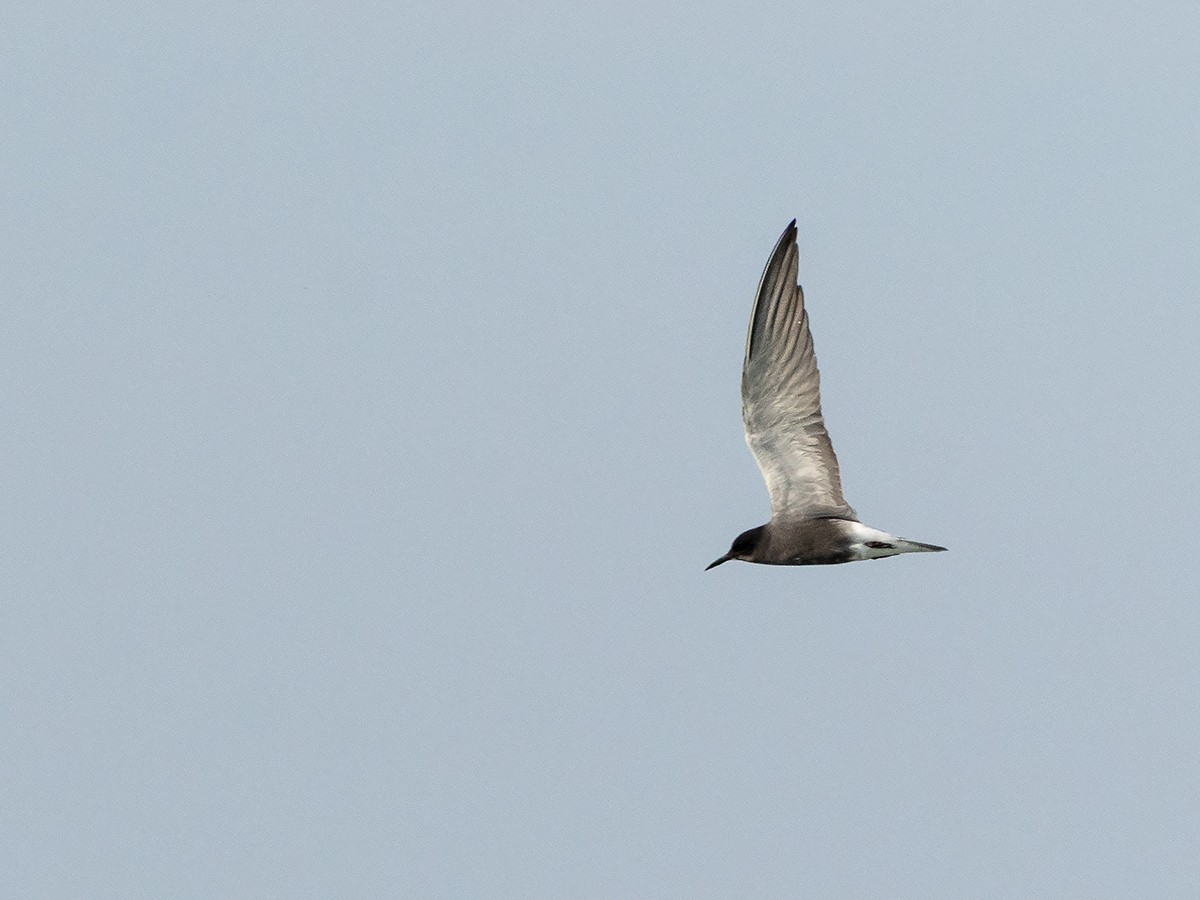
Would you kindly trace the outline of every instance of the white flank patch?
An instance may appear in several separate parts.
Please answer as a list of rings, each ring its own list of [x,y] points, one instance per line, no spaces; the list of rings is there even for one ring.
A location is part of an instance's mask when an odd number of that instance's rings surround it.
[[[852,523],[848,529],[851,542],[850,551],[854,560],[861,560],[883,558],[899,554],[906,551],[895,545],[902,542],[900,538],[859,523]],[[871,547],[866,545],[873,542],[893,545],[888,547]]]

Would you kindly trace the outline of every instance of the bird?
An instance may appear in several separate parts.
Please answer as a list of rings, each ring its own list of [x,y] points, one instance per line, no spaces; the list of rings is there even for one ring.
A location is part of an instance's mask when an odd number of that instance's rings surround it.
[[[826,565],[884,558],[906,553],[945,551],[945,547],[908,540],[862,524],[843,496],[839,467],[821,410],[819,376],[802,288],[798,283],[797,225],[794,218],[779,238],[760,278],[750,319],[741,381],[742,409],[746,440],[762,474],[770,497],[771,518],[768,523],[741,533],[733,542],[729,551],[706,567],[706,571],[731,560],[773,565]]]

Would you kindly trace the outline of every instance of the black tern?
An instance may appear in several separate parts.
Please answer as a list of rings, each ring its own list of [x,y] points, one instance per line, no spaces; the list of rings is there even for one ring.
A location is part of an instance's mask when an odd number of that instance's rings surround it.
[[[797,227],[794,219],[780,237],[761,276],[751,316],[741,383],[743,417],[746,439],[766,482],[772,509],[771,521],[738,535],[728,552],[705,568],[712,568],[730,560],[776,565],[823,565],[889,557],[903,553],[944,551],[944,547],[907,540],[863,525],[843,497],[838,463],[824,422],[820,403],[819,377],[802,289],[798,283]]]

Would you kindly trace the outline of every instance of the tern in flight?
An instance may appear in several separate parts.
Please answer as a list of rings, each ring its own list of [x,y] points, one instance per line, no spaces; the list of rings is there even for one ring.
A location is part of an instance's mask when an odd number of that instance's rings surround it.
[[[863,525],[843,497],[838,464],[821,412],[818,372],[802,289],[798,283],[797,229],[794,219],[779,238],[761,277],[751,316],[741,383],[743,418],[747,442],[767,484],[772,510],[770,522],[738,535],[728,552],[709,565],[709,569],[731,560],[777,565],[823,565],[882,558],[904,553],[942,551],[944,547],[907,540]]]

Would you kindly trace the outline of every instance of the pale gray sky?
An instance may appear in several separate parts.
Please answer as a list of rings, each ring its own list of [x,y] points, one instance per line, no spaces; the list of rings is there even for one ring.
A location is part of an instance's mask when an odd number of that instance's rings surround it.
[[[1194,559],[1200,361],[1200,8],[1191,3],[666,4],[598,4],[106,5],[28,4],[10,9],[4,37],[0,358],[4,478],[0,895],[16,897],[1075,898],[1200,895],[1200,579]],[[703,567],[767,514],[766,494],[740,432],[738,372],[754,286],[774,240],[794,215],[831,431],[849,499],[869,524],[952,551],[830,568]]]

